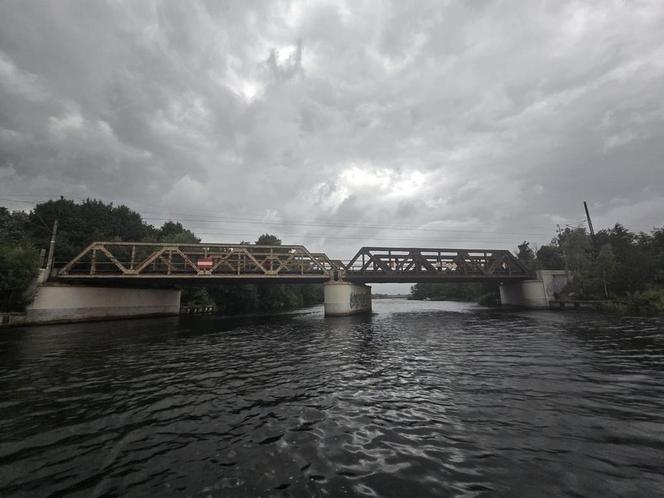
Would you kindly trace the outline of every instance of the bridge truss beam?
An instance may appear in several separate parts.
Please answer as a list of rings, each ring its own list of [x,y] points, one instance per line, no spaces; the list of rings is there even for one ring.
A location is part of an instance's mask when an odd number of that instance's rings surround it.
[[[531,277],[531,274],[516,257],[506,250],[423,248],[369,247],[362,247],[345,267],[344,280],[363,283],[400,282],[411,283],[422,282],[474,282],[523,280]]]
[[[57,280],[65,281],[128,282],[133,280],[143,282],[149,281],[182,283],[192,279],[200,283],[203,279],[234,281],[327,281],[334,265],[325,254],[312,254],[304,246],[294,245],[264,246],[239,244],[184,244],[162,243],[106,242],[94,242],[61,269],[56,276]]]

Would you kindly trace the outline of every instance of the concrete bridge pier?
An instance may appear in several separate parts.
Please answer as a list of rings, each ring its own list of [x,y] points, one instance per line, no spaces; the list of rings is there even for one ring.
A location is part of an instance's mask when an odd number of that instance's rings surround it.
[[[372,311],[371,287],[367,285],[341,281],[331,281],[324,284],[324,306],[325,316],[345,316],[362,313],[368,313]]]
[[[76,285],[62,285],[46,283],[38,286],[32,303],[27,307],[24,320],[24,324],[50,323],[155,316],[178,315],[180,310],[180,290],[172,289],[154,289],[95,287]]]
[[[500,288],[500,297],[502,306],[536,309],[549,309],[549,302],[556,299],[555,294],[560,292],[566,286],[568,279],[568,275],[566,271],[562,270],[537,270],[535,279],[527,280],[511,283],[501,283]]]

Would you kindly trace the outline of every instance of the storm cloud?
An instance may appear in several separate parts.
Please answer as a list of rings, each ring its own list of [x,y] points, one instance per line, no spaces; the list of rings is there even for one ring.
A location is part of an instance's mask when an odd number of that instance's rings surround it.
[[[0,205],[25,209],[31,202],[61,196],[77,199],[92,197],[129,205],[157,225],[165,218],[177,218],[209,241],[251,240],[267,231],[335,257],[349,258],[361,245],[397,245],[513,248],[524,239],[540,244],[552,239],[557,225],[577,225],[584,217],[582,202],[588,200],[597,228],[620,222],[638,231],[664,225],[664,3],[659,1],[529,1],[407,2],[399,1],[217,2],[105,1],[28,2],[20,0],[0,3]]]

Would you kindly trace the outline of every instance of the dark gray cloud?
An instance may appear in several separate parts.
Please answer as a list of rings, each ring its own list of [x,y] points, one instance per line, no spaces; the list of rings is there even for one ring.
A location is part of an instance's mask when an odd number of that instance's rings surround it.
[[[551,238],[557,224],[576,223],[583,218],[582,200],[588,200],[599,227],[621,222],[640,230],[664,223],[664,4],[658,1],[548,2],[479,1],[475,2],[186,2],[129,1],[81,2],[5,2],[0,5],[0,199],[33,200],[63,195],[78,198],[90,196],[129,204],[149,218],[179,217],[209,240],[238,240],[268,230],[336,257],[349,257],[359,245],[482,246],[514,248],[524,238],[540,244]],[[26,204],[1,201],[15,208]]]

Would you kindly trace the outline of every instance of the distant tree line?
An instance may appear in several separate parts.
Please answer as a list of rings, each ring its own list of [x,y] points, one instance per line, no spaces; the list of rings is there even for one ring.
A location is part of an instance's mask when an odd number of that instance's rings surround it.
[[[418,283],[411,287],[411,291],[409,299],[418,300],[454,301],[477,302],[486,305],[496,305],[499,300],[499,292],[497,284],[485,283]]]
[[[27,293],[38,272],[40,260],[40,251],[48,248],[54,220],[58,220],[55,266],[61,266],[79,254],[86,246],[95,241],[119,241],[197,243],[201,240],[179,222],[168,221],[158,228],[144,221],[140,214],[122,205],[118,206],[91,199],[79,203],[62,198],[39,203],[31,212],[12,211],[0,206],[0,311],[21,311],[31,300],[31,296]],[[183,289],[182,304],[215,304],[220,311],[229,313],[275,311],[322,302],[322,285],[221,285],[204,289]],[[257,239],[256,244],[282,244],[274,235],[265,234]]]

